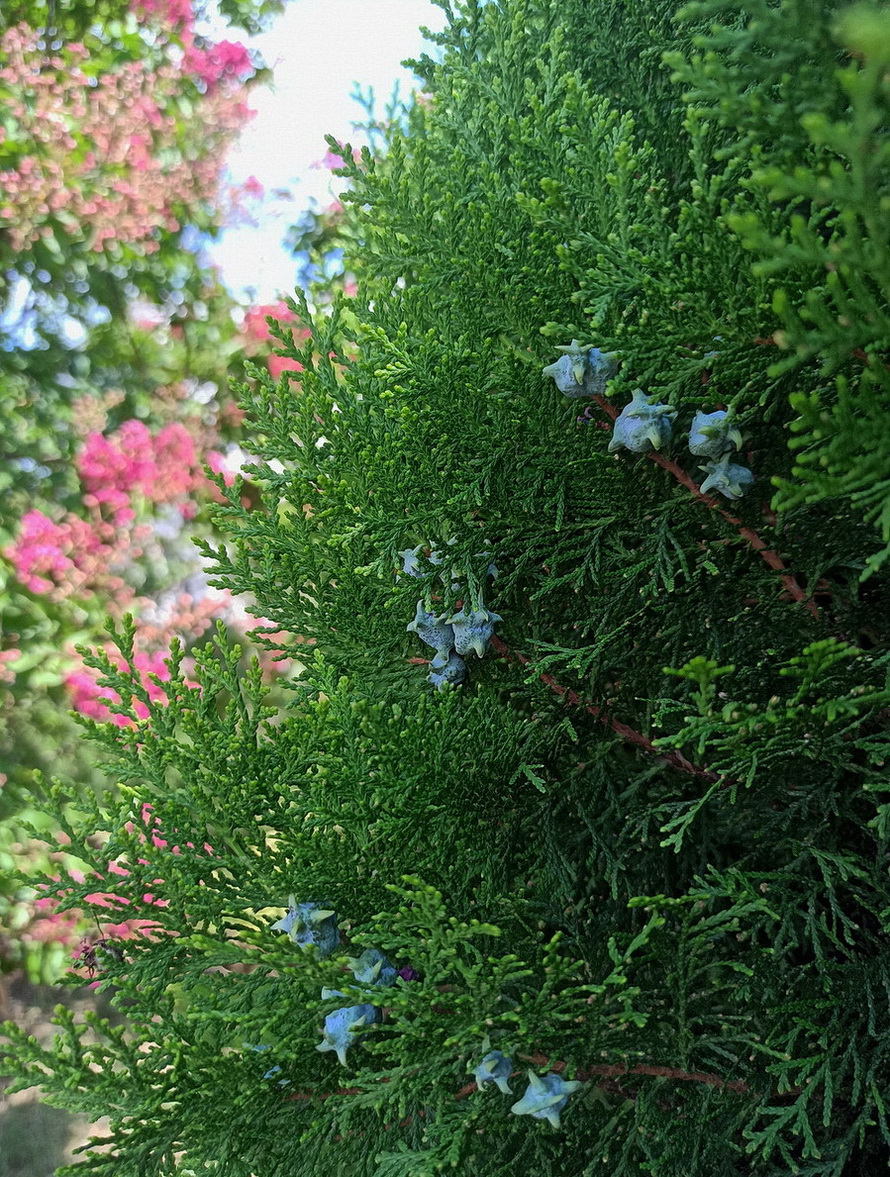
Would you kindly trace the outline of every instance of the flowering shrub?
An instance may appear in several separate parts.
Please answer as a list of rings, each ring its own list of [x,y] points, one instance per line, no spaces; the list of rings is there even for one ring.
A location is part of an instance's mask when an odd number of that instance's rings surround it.
[[[77,595],[90,597],[99,589],[119,599],[131,597],[124,580],[112,571],[124,555],[118,547],[130,547],[130,556],[140,554],[135,544],[138,535],[132,530],[118,531],[113,524],[100,521],[95,524],[69,512],[57,523],[35,508],[22,518],[20,533],[15,543],[5,549],[4,553],[11,561],[19,578],[28,590],[37,594],[52,594],[57,601]]]
[[[221,156],[249,115],[238,83],[253,68],[244,48],[227,42],[204,51],[189,47],[181,61],[123,60],[97,77],[91,47],[80,43],[67,43],[48,62],[37,31],[21,25],[8,29],[0,40],[0,93],[5,109],[5,125],[0,141],[0,219],[12,250],[21,252],[59,235],[99,252],[130,244],[149,254],[158,249],[162,233],[176,233],[188,217],[205,218],[217,195]],[[196,76],[207,90],[199,106],[194,103]]]
[[[161,23],[165,23],[175,26],[190,25],[193,19],[193,13],[191,0],[133,0],[132,8],[138,17],[154,18]]]
[[[252,72],[253,66],[250,56],[243,44],[226,41],[221,41],[206,48],[202,48],[192,45],[186,51],[183,61],[185,70],[199,78],[209,93],[213,91],[226,79],[242,79]]]
[[[179,510],[188,516],[194,505],[184,500],[205,482],[194,440],[182,422],[170,422],[153,435],[144,422],[127,419],[111,437],[95,432],[89,433],[76,460],[77,469],[86,492],[84,499],[86,506],[105,505],[113,514],[115,522],[126,525],[134,516],[131,504],[132,495],[137,492],[153,503],[179,502]]]
[[[267,320],[270,316],[282,325],[287,326],[295,322],[294,314],[283,301],[250,308],[245,314],[243,328],[246,335],[257,351],[268,352],[268,348],[260,345],[280,346],[280,340],[273,335]],[[294,359],[271,354],[266,359],[268,370],[274,379],[278,379],[283,371],[300,372],[303,366]],[[294,328],[291,332],[291,336],[294,341],[304,341],[310,333],[305,328]]]
[[[67,710],[123,727],[134,723],[110,712],[121,699],[76,652],[77,645],[107,650],[103,628],[106,615],[138,614],[138,647],[132,664],[150,701],[163,701],[164,656],[175,634],[190,647],[230,606],[229,593],[212,590],[196,569],[191,537],[207,528],[198,507],[218,493],[202,472],[204,461],[224,463],[234,478],[240,412],[221,390],[241,368],[244,341],[231,317],[231,303],[183,240],[185,228],[211,229],[227,215],[234,195],[219,181],[224,152],[249,115],[244,82],[256,70],[244,47],[229,39],[215,46],[195,35],[190,0],[132,0],[129,15],[77,1],[60,7],[57,42],[20,22],[28,6],[0,11],[0,338],[4,359],[0,395],[5,440],[0,519],[0,969],[24,961],[31,973],[50,981],[60,968],[59,942],[73,935],[67,921],[42,922],[47,914],[8,875],[11,861],[35,861],[26,826],[45,830],[51,844],[59,839],[23,792],[36,770],[68,772],[86,786],[98,779],[94,760],[80,746]],[[231,0],[225,12],[253,29],[278,0]],[[244,196],[259,196],[254,184],[244,186]]]

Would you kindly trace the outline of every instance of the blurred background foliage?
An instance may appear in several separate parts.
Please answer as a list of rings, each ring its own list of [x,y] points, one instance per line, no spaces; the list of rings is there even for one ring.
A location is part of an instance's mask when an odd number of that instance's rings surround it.
[[[241,636],[254,620],[206,583],[192,539],[211,532],[203,505],[218,493],[202,471],[206,462],[230,481],[246,457],[240,447],[240,417],[229,384],[246,378],[249,360],[265,361],[273,347],[262,306],[244,314],[220,283],[202,247],[224,224],[244,215],[256,193],[230,187],[222,177],[225,152],[249,117],[248,90],[268,77],[264,64],[235,39],[218,39],[221,24],[256,33],[283,5],[283,0],[222,0],[213,6],[181,0],[50,0],[46,3],[3,3],[0,19],[0,416],[4,424],[0,456],[0,972],[23,967],[31,978],[51,982],[70,964],[82,931],[76,921],[58,916],[17,879],[42,854],[31,834],[52,834],[47,820],[25,795],[45,774],[60,773],[85,788],[108,787],[71,711],[101,717],[114,702],[83,663],[77,648],[104,645],[106,615],[138,617],[142,674],[167,674],[162,659],[174,634],[190,647],[218,617]],[[278,669],[265,654],[267,672]]]

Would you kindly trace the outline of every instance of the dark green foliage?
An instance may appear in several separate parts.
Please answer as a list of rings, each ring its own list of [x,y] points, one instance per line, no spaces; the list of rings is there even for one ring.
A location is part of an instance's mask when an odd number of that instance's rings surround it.
[[[262,379],[246,394],[264,502],[246,512],[236,484],[218,513],[230,542],[209,554],[222,584],[254,594],[260,613],[295,637],[288,651],[308,664],[283,715],[268,711],[258,670],[239,679],[235,654],[207,647],[189,685],[175,665],[164,707],[106,663],[109,686],[149,707],[135,728],[98,731],[122,783],[118,802],[66,803],[72,850],[159,930],[101,965],[130,1021],[126,1033],[93,1026],[94,1045],[67,1023],[54,1053],[14,1039],[22,1084],[38,1078],[54,1101],[112,1115],[115,1154],[91,1160],[88,1173],[423,1176],[445,1171],[676,1177],[862,1177],[887,1170],[890,1148],[884,1098],[890,1060],[888,922],[888,589],[872,487],[887,476],[884,353],[889,351],[877,234],[856,210],[887,202],[879,150],[862,162],[838,121],[878,130],[885,83],[869,58],[846,60],[832,5],[701,3],[674,25],[664,4],[496,0],[452,6],[440,63],[419,63],[430,97],[354,168],[346,265],[359,276],[359,295],[323,313],[298,303],[313,339],[283,349],[303,365],[299,386]],[[410,622],[420,600],[439,616],[467,605],[498,612],[497,638],[459,690],[431,691]],[[702,463],[684,445],[696,411],[732,410],[755,483],[738,502],[701,499]],[[662,454],[608,453],[613,421],[638,387],[677,414]],[[604,396],[580,405],[541,373],[573,339],[620,357]],[[337,911],[343,953],[320,961],[271,930],[293,896]],[[583,1083],[561,1112],[561,1130],[509,1111],[527,1077],[556,1070]],[[349,1049],[346,1068],[315,1046],[332,1010],[367,1002],[385,1012]],[[870,290],[874,321],[837,330],[815,311],[838,272],[850,299]],[[810,134],[816,115],[834,120],[836,181],[805,213],[789,206],[829,161]],[[383,987],[354,982],[347,963],[370,947],[420,976]],[[513,1098],[468,1079],[490,1049],[514,1059]],[[100,885],[90,872],[65,901],[84,904]],[[401,552],[439,552],[406,576]],[[876,270],[850,253],[852,224]],[[666,51],[674,74],[648,70]],[[847,259],[826,272],[825,249]]]

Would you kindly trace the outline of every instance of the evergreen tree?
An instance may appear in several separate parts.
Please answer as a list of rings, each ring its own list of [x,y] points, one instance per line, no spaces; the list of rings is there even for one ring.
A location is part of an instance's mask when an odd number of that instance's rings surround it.
[[[343,166],[351,181],[344,261],[359,287],[328,310],[294,304],[313,335],[303,348],[282,328],[282,351],[304,369],[245,390],[264,502],[247,512],[236,483],[218,514],[229,541],[210,553],[220,583],[251,594],[307,665],[283,714],[269,709],[258,670],[239,676],[233,652],[208,645],[190,683],[174,650],[164,704],[106,659],[103,669],[133,727],[93,727],[121,783],[118,799],[89,805],[58,783],[53,795],[87,879],[57,884],[67,903],[153,919],[140,942],[98,941],[81,964],[115,991],[124,1025],[59,1017],[59,1039],[45,1051],[10,1027],[9,1065],[63,1106],[110,1117],[113,1141],[78,1173],[419,1177],[444,1171],[679,1177],[854,1177],[887,1171],[888,996],[887,551],[890,538],[887,117],[890,22],[880,6],[843,11],[834,0],[700,0],[675,16],[663,0],[441,0],[449,18],[438,58],[415,62],[428,96],[389,130],[383,150]]]

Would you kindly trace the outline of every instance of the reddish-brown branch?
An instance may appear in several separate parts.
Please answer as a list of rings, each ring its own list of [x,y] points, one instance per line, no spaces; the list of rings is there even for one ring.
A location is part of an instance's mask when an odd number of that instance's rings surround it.
[[[725,1088],[745,1093],[750,1090],[747,1084],[739,1080],[731,1081],[713,1073],[687,1072],[680,1068],[640,1064],[630,1066],[624,1062],[617,1064],[597,1064],[577,1071],[577,1078],[583,1081],[596,1077],[611,1078],[626,1075],[644,1075],[684,1082],[699,1082],[709,1086]],[[552,1071],[562,1072],[567,1064],[559,1060],[553,1062],[546,1056],[537,1054],[524,1056],[538,1067],[549,1066]]]
[[[553,691],[571,705],[580,707],[617,733],[622,739],[660,757],[675,768],[713,783],[723,779],[720,774],[694,764],[677,751],[664,751],[655,747],[651,740],[611,715],[601,707],[584,699],[576,692],[564,686],[550,673],[542,673],[537,677]],[[527,656],[512,650],[498,637],[491,637],[490,642],[492,648],[509,661],[516,662],[526,667],[531,666],[531,661]]]
[[[808,598],[806,593],[787,569],[779,554],[772,550],[755,530],[730,513],[714,497],[702,493],[700,487],[689,474],[674,461],[652,449],[645,456],[667,471],[697,499],[710,509],[716,511],[735,528],[752,549],[756,551],[770,568],[778,573],[787,592],[794,600],[802,604],[817,620],[820,616],[819,610],[812,598]],[[595,395],[593,399],[613,421],[619,416],[619,410],[604,397]]]
[[[624,1076],[649,1076],[679,1082],[693,1082],[746,1094],[750,1092],[749,1086],[741,1080],[728,1080],[716,1074],[701,1072],[688,1072],[680,1068],[643,1064],[629,1065],[625,1063],[612,1064],[598,1064],[577,1070],[576,1078],[583,1082],[596,1079],[611,1080]],[[552,1060],[541,1054],[519,1056],[539,1068],[548,1067],[552,1072],[561,1073],[566,1069],[566,1063],[561,1060]],[[339,1088],[335,1092],[317,1093],[296,1093],[287,1097],[288,1101],[308,1100],[314,1097],[325,1100],[335,1095],[351,1095],[360,1093],[361,1088]],[[477,1083],[473,1080],[454,1093],[455,1100],[462,1100],[477,1091]],[[391,1122],[385,1124],[383,1129],[388,1130],[395,1126],[404,1127],[410,1125],[414,1117],[409,1115],[396,1124]],[[346,1135],[351,1137],[364,1134],[360,1131],[353,1130]],[[511,1078],[520,1076],[523,1072],[516,1070],[511,1073]],[[389,1082],[389,1078],[383,1078],[380,1082]],[[424,1112],[417,1113],[422,1117]],[[345,1139],[341,1136],[335,1139]]]

